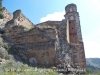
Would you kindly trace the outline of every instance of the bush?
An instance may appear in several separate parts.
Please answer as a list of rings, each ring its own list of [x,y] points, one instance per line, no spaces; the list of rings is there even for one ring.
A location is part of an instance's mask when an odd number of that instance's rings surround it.
[[[3,14],[0,14],[0,19],[3,19],[4,18]]]
[[[9,54],[8,53],[2,46],[0,49],[0,57],[3,58],[7,58],[5,57]]]
[[[9,50],[9,46],[8,43],[3,43],[3,47],[7,50]]]
[[[7,55],[5,58],[5,59],[10,60],[14,60],[14,59],[13,55]]]
[[[0,0],[0,19],[3,19],[4,17],[5,16],[1,13],[3,12],[2,7],[2,0]]]
[[[0,66],[0,75],[59,75],[57,72],[51,69],[42,68],[30,67],[27,65],[20,62],[10,61],[7,60],[6,63],[5,63],[1,65]]]

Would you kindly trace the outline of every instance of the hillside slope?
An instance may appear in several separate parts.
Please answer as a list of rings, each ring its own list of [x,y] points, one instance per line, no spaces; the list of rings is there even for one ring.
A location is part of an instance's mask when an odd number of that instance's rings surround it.
[[[100,70],[100,58],[86,58],[86,63],[87,69],[96,70]]]

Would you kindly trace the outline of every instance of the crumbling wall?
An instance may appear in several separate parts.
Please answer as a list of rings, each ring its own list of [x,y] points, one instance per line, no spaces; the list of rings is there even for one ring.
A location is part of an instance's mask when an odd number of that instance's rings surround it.
[[[22,28],[19,26],[13,26],[10,31],[11,31],[8,36],[6,35],[4,35],[8,38],[14,49],[14,50],[18,51],[18,54],[22,56],[21,57],[25,58],[27,61],[31,59],[29,58],[33,58],[32,57],[36,59],[38,63],[38,66],[42,66],[49,67],[57,65],[59,63],[60,63],[59,59],[57,59],[56,54],[56,47],[55,49],[56,45],[55,47],[56,37],[57,35],[55,30],[53,29],[46,28],[44,29],[37,28],[37,27],[32,29],[28,31],[24,31],[23,28]]]
[[[0,29],[3,29],[5,26],[6,22],[2,19],[0,19]]]
[[[4,7],[3,8],[3,12],[4,18],[2,19],[6,22],[10,21],[13,17],[11,13]]]
[[[7,22],[4,29],[6,30],[16,25],[21,26],[22,26],[28,29],[32,29],[34,26],[34,24],[21,13],[21,10],[17,10],[13,13],[13,17],[12,20],[11,20]]]

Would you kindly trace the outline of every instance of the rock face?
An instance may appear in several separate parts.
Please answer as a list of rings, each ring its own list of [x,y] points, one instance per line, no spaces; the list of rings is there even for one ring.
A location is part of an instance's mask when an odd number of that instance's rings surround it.
[[[10,21],[13,17],[11,13],[4,7],[3,6],[3,11],[4,19],[2,19],[6,22]]]
[[[41,23],[34,26],[26,17],[21,13],[21,10],[16,10],[13,14],[13,19],[7,22],[4,28],[5,32],[3,35],[4,37],[5,35],[6,42],[7,40],[17,55],[18,56],[22,59],[26,60],[27,61],[31,60],[33,57],[37,62],[38,66],[43,66],[47,67],[56,66],[59,64],[63,64],[64,63],[68,65],[70,64],[71,66],[86,69],[86,63],[84,49],[84,45],[82,39],[80,24],[79,19],[79,15],[77,11],[76,5],[74,4],[70,4],[65,7],[66,14],[64,15],[65,17],[66,18],[61,21],[49,21]],[[33,26],[35,27],[33,29]],[[32,29],[30,29],[31,27]]]

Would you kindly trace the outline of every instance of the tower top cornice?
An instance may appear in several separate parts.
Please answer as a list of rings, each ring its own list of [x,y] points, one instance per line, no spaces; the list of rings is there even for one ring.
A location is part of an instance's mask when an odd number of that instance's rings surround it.
[[[76,4],[72,3],[70,4],[68,4],[65,8],[65,10],[73,6],[77,8]]]

